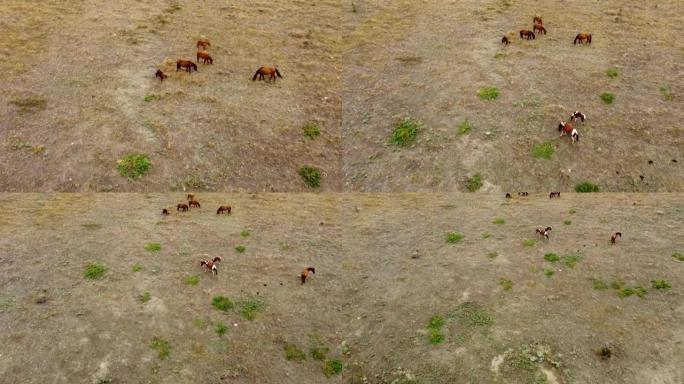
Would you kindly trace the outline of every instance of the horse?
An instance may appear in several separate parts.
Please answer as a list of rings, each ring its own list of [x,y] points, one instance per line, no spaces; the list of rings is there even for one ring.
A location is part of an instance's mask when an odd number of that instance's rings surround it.
[[[560,192],[551,192],[549,196],[549,198],[553,198],[555,197],[560,198]]]
[[[177,61],[177,71],[181,69],[181,68],[185,68],[190,74],[193,68],[196,72],[198,71],[197,66],[197,65],[190,60],[180,59],[178,60]]]
[[[182,203],[177,205],[177,211],[179,211],[184,212],[189,210],[189,206],[186,204],[185,204]]]
[[[617,238],[621,238],[622,234],[619,232],[617,232],[611,236],[611,244],[615,244],[617,239]]]
[[[523,39],[525,38],[529,40],[530,39],[535,39],[536,37],[533,31],[522,29],[524,30],[520,30],[520,38]]]
[[[573,44],[576,44],[579,40],[580,44],[583,44],[586,40],[587,44],[591,44],[592,40],[592,35],[588,33],[582,32],[581,32],[576,35]]]
[[[197,54],[197,60],[199,63],[200,59],[202,59],[204,64],[208,63],[207,62],[208,60],[209,64],[213,64],[213,59],[209,54],[207,51],[198,51]]]
[[[506,193],[505,198],[507,199],[511,199],[512,197],[510,193]]]
[[[535,24],[532,31],[542,33],[543,33],[545,36],[547,32],[544,26],[540,24]]]
[[[575,111],[570,117],[571,121],[581,120],[583,122],[585,121],[586,117],[587,116],[579,111]]]
[[[207,270],[212,272],[213,275],[217,275],[217,263],[222,261],[221,257],[217,256],[210,260],[203,260],[200,262],[200,266],[204,266]]]
[[[158,69],[155,74],[155,78],[159,78],[162,83],[164,79],[168,77],[169,76],[165,74],[159,69]]]
[[[201,49],[199,48],[205,49],[210,46],[211,46],[210,42],[206,39],[199,39],[197,42],[197,49]]]
[[[510,41],[507,36],[504,35],[502,38],[501,43],[505,45],[511,44],[510,43]]]
[[[167,216],[169,215],[169,212],[165,207],[162,211],[162,215]]]
[[[277,68],[265,67],[260,67],[256,72],[251,80],[255,81],[259,76],[259,80],[264,80],[265,76],[269,76],[269,81],[273,80],[275,83],[276,77],[276,76],[282,78],[283,78],[279,72]]]
[[[561,132],[560,136],[562,137],[565,134],[569,134],[571,137],[573,145],[575,141],[579,141],[579,136],[578,132],[571,124],[564,121],[562,121],[559,125],[557,130]]]
[[[233,208],[229,205],[227,206],[220,206],[217,211],[217,215],[223,213],[227,214],[231,214],[231,209]]]
[[[188,193],[186,198],[189,202],[190,201],[194,200],[195,196],[194,193]]]
[[[527,192],[518,192],[518,195],[521,196],[527,196],[530,194]]]
[[[543,25],[543,21],[542,21],[541,17],[538,16],[534,16],[533,21],[534,24],[537,25]]]
[[[301,283],[302,284],[304,284],[310,272],[314,274],[315,274],[315,268],[313,267],[308,267],[302,271],[300,275]]]
[[[536,228],[535,233],[538,234],[543,237],[547,240],[549,240],[549,234],[552,229],[552,227],[548,226],[550,227],[540,227]]]
[[[201,206],[199,202],[195,200],[193,200],[189,201],[189,207],[193,207],[200,208]]]

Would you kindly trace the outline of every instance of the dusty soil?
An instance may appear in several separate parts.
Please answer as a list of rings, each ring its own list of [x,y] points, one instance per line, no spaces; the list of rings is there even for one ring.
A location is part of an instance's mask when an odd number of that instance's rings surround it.
[[[4,194],[0,233],[0,346],[0,378],[12,383],[140,383],[336,383],[680,383],[684,379],[679,358],[684,351],[683,264],[671,255],[684,250],[681,233],[684,204],[680,194],[568,194],[553,200],[541,195],[505,200],[499,196],[463,194],[320,194],[198,195],[202,208],[161,218],[160,210],[183,200],[182,194]],[[308,353],[311,347],[329,348],[328,358],[343,361],[342,375],[325,378],[322,365]],[[212,277],[200,270],[198,260],[203,253],[223,256],[218,276]],[[241,304],[255,298],[265,305],[251,322],[240,314]],[[621,280],[625,287],[643,286],[646,296],[620,297],[610,284]],[[428,323],[435,314],[444,317],[440,342],[431,345]],[[100,280],[88,280],[83,276],[87,264],[98,261],[108,269]],[[228,296],[237,306],[226,313],[211,307],[214,295]],[[170,355],[162,360],[150,345],[155,336],[170,343]],[[283,347],[290,342],[308,356],[304,361],[286,360]],[[318,272],[303,286],[298,283],[297,272],[311,264]],[[535,238],[535,226],[553,226],[549,242]],[[231,216],[216,216],[215,206],[231,203],[234,210]],[[457,244],[446,243],[447,233],[457,231],[464,236]],[[650,281],[663,279],[672,287],[668,290],[656,290]],[[612,357],[602,361],[595,352],[608,345]],[[609,236],[619,230],[625,236],[611,247]],[[200,275],[198,286],[183,283],[189,275]],[[230,328],[222,337],[214,331],[219,322]],[[159,252],[145,250],[146,243],[160,243]],[[544,261],[546,253],[557,253],[559,262]],[[573,267],[567,266],[569,255],[579,255]],[[147,291],[151,298],[143,304],[137,297]],[[605,289],[595,289],[598,280],[608,285]],[[247,247],[243,254],[235,250],[237,244]],[[527,247],[523,240],[537,240]]]
[[[487,191],[521,190],[526,191],[572,190],[577,183],[589,179],[606,191],[680,191],[684,190],[684,132],[682,125],[681,97],[684,92],[684,44],[682,40],[684,4],[679,0],[648,2],[615,0],[597,1],[442,1],[356,1],[356,9],[347,20],[343,61],[343,152],[344,188],[348,191],[395,192],[418,191],[462,191],[465,178],[481,172]],[[407,115],[425,123],[412,148],[398,149],[387,142],[396,122]],[[582,141],[572,146],[568,137],[558,138],[557,125],[575,110],[584,111],[589,120],[577,125]],[[525,42],[516,35],[520,29],[532,29],[532,16],[540,14],[549,33]],[[532,157],[532,146],[547,141],[556,149],[550,160]],[[497,87],[501,95],[494,101],[479,100],[477,92],[484,87]],[[592,46],[573,46],[574,36],[582,30],[593,34]],[[616,96],[612,105],[605,104],[598,95],[610,91]],[[474,126],[467,134],[459,134],[457,126],[467,120]],[[508,32],[513,44],[503,47],[501,37]],[[608,68],[618,69],[617,78],[607,77]]]
[[[0,25],[4,33],[0,43],[4,69],[0,75],[0,138],[0,191],[167,191],[187,189],[233,191],[304,191],[308,189],[296,172],[304,164],[320,167],[323,174],[322,191],[341,189],[340,155],[341,7],[336,1],[234,1],[224,4],[195,1],[143,1],[125,0],[105,3],[89,0],[65,1],[47,0],[37,6],[22,0],[9,0],[0,2]],[[148,174],[132,183],[116,172],[117,160],[129,153],[146,153],[153,163]],[[209,50],[215,60],[213,65],[200,64],[198,73],[176,73],[175,61],[183,56],[195,60],[196,40],[204,35],[212,44]],[[284,77],[273,84],[250,81],[259,66],[276,66]],[[313,120],[321,126],[321,135],[312,140],[302,135],[302,126]],[[171,76],[162,83],[153,76],[158,67]]]

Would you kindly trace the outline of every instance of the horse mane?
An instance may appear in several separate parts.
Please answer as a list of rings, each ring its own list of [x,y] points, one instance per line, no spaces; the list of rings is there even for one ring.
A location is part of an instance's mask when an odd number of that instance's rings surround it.
[[[264,67],[260,67],[256,72],[253,77],[252,80],[255,81],[260,72],[263,68]]]
[[[315,274],[315,268],[313,267],[309,267],[308,266],[307,271],[309,271]]]

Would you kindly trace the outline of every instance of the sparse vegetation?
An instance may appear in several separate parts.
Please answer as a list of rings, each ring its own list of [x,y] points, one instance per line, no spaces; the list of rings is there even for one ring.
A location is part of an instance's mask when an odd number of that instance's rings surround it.
[[[613,68],[609,68],[606,73],[609,78],[614,78],[618,77],[618,72],[617,68],[611,67]]]
[[[667,290],[671,288],[671,285],[665,280],[652,280],[651,283],[652,283],[652,287],[659,290]]]
[[[146,154],[128,154],[118,161],[117,169],[121,175],[130,179],[135,179],[142,176],[149,170],[151,163]]]
[[[311,139],[313,139],[318,136],[320,135],[320,126],[315,122],[310,122],[306,124],[305,124],[302,129],[305,136]]]
[[[84,274],[87,279],[99,279],[103,277],[107,270],[105,266],[99,263],[92,263],[87,266]]]
[[[144,102],[149,102],[159,100],[161,100],[162,96],[157,94],[148,94],[150,95],[146,95],[143,99]]]
[[[429,342],[434,345],[441,343],[444,339],[444,335],[440,332],[445,322],[443,317],[440,315],[434,315],[429,319],[428,323],[427,328],[429,332]]]
[[[342,361],[338,359],[331,359],[333,360],[328,360],[324,363],[323,370],[324,373],[326,377],[329,377],[340,374],[343,370],[344,369],[344,365]]]
[[[491,234],[487,232],[484,233],[480,236],[484,239],[487,239],[491,237]]]
[[[563,262],[567,267],[572,268],[581,260],[581,256],[577,254],[570,254],[563,256]]]
[[[545,143],[534,144],[532,150],[532,155],[534,158],[551,159],[554,153],[555,149],[554,145],[550,142],[543,142]]]
[[[461,304],[450,314],[450,317],[456,318],[462,325],[470,327],[477,326],[486,326],[494,323],[494,319],[492,315],[488,313],[485,309],[475,302],[468,301]]]
[[[240,303],[241,307],[240,312],[244,318],[250,321],[254,321],[256,314],[263,311],[265,307],[265,303],[258,299],[250,299]]]
[[[608,287],[607,283],[599,279],[592,279],[593,287],[596,290],[606,290]]]
[[[479,190],[482,186],[483,185],[481,173],[477,173],[467,179],[466,182],[466,189],[470,192],[475,192]]]
[[[637,295],[638,297],[643,298],[647,293],[647,291],[641,286],[636,286],[632,287],[627,287],[621,288],[618,292],[618,296],[622,298],[625,298],[633,295]]]
[[[458,133],[461,135],[468,133],[473,127],[469,120],[465,120],[459,124],[458,129]]]
[[[478,97],[482,100],[494,100],[498,97],[500,93],[497,87],[485,87],[485,88],[481,88],[478,92]]]
[[[320,187],[321,177],[321,173],[319,169],[315,167],[307,165],[301,166],[298,172],[300,176],[308,186],[312,188],[316,188]]]
[[[25,113],[39,110],[43,110],[47,108],[47,100],[41,97],[35,97],[31,96],[27,97],[18,99],[14,99],[9,102],[9,104],[13,105],[17,108],[20,113]]]
[[[245,238],[250,236],[251,234],[249,230],[243,230],[240,235],[242,236],[240,237],[245,237]]]
[[[614,100],[615,97],[613,93],[609,92],[605,92],[601,94],[600,97],[606,104],[612,104]]]
[[[500,278],[499,280],[499,284],[503,289],[505,291],[510,291],[513,287],[514,284],[513,281],[505,278]]]
[[[662,96],[665,101],[672,101],[674,98],[674,92],[673,94],[669,87],[663,86],[659,88]]]
[[[570,209],[569,213],[571,214],[575,214],[577,211],[577,210],[573,208],[574,209]]]
[[[171,347],[169,342],[163,339],[158,337],[154,337],[151,341],[150,347],[158,352],[158,357],[163,360],[169,357]]]
[[[544,268],[543,273],[546,277],[551,278],[555,273],[555,271],[550,269],[545,269]]]
[[[145,243],[144,249],[151,252],[159,252],[161,249],[161,244],[159,243],[147,243],[146,245]]]
[[[142,270],[142,266],[138,263],[137,263],[133,265],[131,269],[134,272],[138,272]]]
[[[575,186],[575,191],[579,193],[599,192],[600,188],[596,185],[588,181],[583,181],[585,182],[580,183]]]
[[[498,225],[500,225],[505,224],[505,220],[502,218],[497,218],[493,220],[493,224]]]
[[[284,351],[286,360],[291,361],[301,361],[306,360],[306,354],[299,348],[295,344],[291,343],[286,343],[282,346]]]
[[[400,147],[407,147],[412,144],[415,140],[420,130],[423,126],[423,123],[419,120],[409,117],[405,117],[398,122],[391,136],[390,141],[391,143]]]
[[[183,280],[183,282],[187,285],[193,285],[193,286],[198,284],[200,280],[200,277],[196,275],[192,275],[190,276],[186,276]]]
[[[560,260],[560,258],[557,254],[553,253],[548,253],[544,255],[544,260],[545,260],[549,262],[555,262]]]
[[[239,253],[244,253],[246,249],[246,247],[242,245],[237,245],[235,248],[235,250]]]
[[[224,335],[228,330],[229,329],[228,326],[221,322],[218,322],[216,325],[215,330],[216,334],[220,337]]]
[[[536,241],[532,239],[525,239],[522,241],[522,245],[526,247],[532,247],[536,245]]]
[[[493,259],[497,257],[498,255],[498,253],[494,251],[490,252],[487,255],[488,258]]]
[[[446,242],[450,244],[454,244],[460,242],[464,237],[463,233],[457,232],[451,232],[447,234],[446,238]]]
[[[233,303],[229,298],[219,295],[212,297],[212,306],[213,306],[217,309],[225,312],[233,308],[234,304]]]
[[[564,225],[571,225],[572,223],[572,221],[570,220],[565,220],[563,221]]]
[[[676,252],[675,251],[672,255],[672,257],[679,261],[684,261],[684,253]]]
[[[140,303],[144,303],[148,302],[151,298],[151,293],[149,292],[145,292],[139,295],[138,296],[138,300]]]
[[[611,288],[617,290],[618,290],[624,287],[625,283],[620,279],[614,279],[611,283]]]
[[[310,353],[311,357],[315,360],[323,361],[326,359],[327,355],[330,351],[331,350],[327,347],[314,347],[310,348]]]

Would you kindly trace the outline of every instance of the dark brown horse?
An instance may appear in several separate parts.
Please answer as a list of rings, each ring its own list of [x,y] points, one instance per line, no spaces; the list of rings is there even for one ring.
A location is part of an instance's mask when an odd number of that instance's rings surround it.
[[[182,203],[177,205],[177,211],[179,211],[184,212],[189,210],[189,208],[187,204]]]
[[[547,32],[544,26],[540,24],[535,24],[533,30],[535,31],[533,32],[543,33],[545,36]]]
[[[536,16],[533,19],[533,23],[536,25],[543,25],[543,22],[541,18],[542,17]]]
[[[511,199],[512,197],[510,193],[506,193],[505,198],[507,199]]]
[[[611,236],[611,244],[615,244],[617,239],[617,238],[621,238],[622,234],[620,232],[616,232],[615,234]]]
[[[197,49],[201,49],[199,48],[205,49],[211,45],[209,41],[205,39],[201,39],[197,41]]]
[[[202,59],[204,64],[205,64],[208,62],[210,63],[208,64],[213,64],[213,59],[207,51],[198,51],[197,54],[197,60],[199,63],[200,59]]]
[[[162,211],[162,215],[167,216],[169,215],[169,212],[165,207]]]
[[[158,78],[163,82],[164,79],[168,77],[169,76],[165,74],[159,69],[158,69],[155,74],[155,77]]]
[[[190,60],[180,59],[177,62],[177,71],[183,68],[187,70],[190,74],[193,68],[196,72],[198,71],[197,66],[197,65]]]
[[[520,38],[523,39],[535,39],[536,37],[533,31],[522,29],[524,30],[520,30]]]
[[[315,274],[315,268],[313,267],[308,267],[302,271],[300,275],[301,283],[302,284],[304,284],[310,272],[311,273]]]
[[[189,201],[189,207],[193,207],[200,208],[201,206],[199,202],[195,200],[193,200]]]
[[[225,214],[231,214],[232,207],[229,205],[227,206],[220,206],[217,211],[217,215],[220,214],[224,213]]]
[[[276,76],[282,78],[283,78],[279,72],[277,68],[265,67],[260,67],[256,72],[251,80],[255,81],[259,76],[259,80],[264,80],[265,76],[269,76],[269,81],[273,80],[275,83],[276,77]]]
[[[585,114],[580,112],[581,111],[575,111],[570,117],[572,121],[580,120],[583,122],[585,121],[586,117],[586,115]]]
[[[502,38],[501,43],[505,45],[511,44],[510,43],[510,42],[507,36],[504,35]]]
[[[573,44],[575,44],[579,41],[580,44],[583,44],[585,42],[590,45],[592,41],[592,35],[589,33],[581,32],[576,35]]]
[[[560,198],[560,192],[551,192],[549,196],[549,198],[553,198],[556,197]]]

